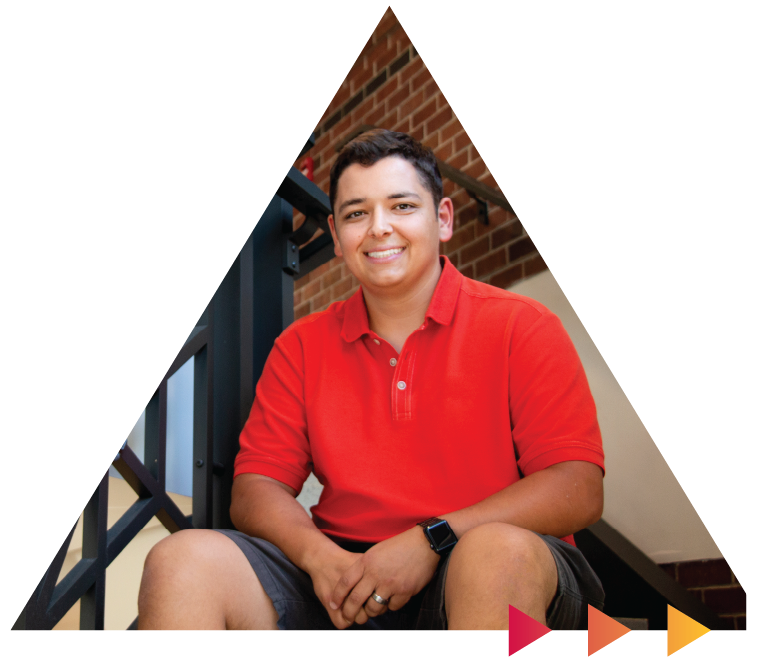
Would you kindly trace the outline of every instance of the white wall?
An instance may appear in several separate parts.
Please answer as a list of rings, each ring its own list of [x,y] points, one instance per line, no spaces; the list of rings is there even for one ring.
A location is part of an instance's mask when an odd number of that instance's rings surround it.
[[[550,270],[509,288],[543,303],[560,317],[581,357],[597,406],[605,453],[605,519],[657,563],[721,557],[777,556],[777,403],[777,270],[609,270]]]

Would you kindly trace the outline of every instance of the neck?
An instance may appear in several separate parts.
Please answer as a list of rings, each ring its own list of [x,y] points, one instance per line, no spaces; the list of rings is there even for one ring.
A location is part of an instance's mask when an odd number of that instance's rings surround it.
[[[380,292],[373,292],[362,286],[364,301],[367,307],[367,316],[370,322],[370,328],[374,331],[381,330],[413,331],[422,325],[436,288],[442,274],[442,267],[438,259],[436,268],[431,274],[429,278],[413,291],[403,293],[390,297]]]

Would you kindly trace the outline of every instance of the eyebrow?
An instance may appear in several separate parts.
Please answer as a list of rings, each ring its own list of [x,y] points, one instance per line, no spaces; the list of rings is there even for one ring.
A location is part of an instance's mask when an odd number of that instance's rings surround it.
[[[399,192],[387,196],[387,199],[415,198],[421,201],[421,196],[413,192]],[[345,208],[349,206],[361,204],[365,202],[367,198],[354,198],[345,201],[339,206],[338,213],[339,215]]]

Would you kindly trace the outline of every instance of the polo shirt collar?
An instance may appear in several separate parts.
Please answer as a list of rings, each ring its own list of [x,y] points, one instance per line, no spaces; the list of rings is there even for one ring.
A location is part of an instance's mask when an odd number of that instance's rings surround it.
[[[442,325],[449,325],[452,321],[463,277],[446,256],[441,256],[442,266],[442,272],[436,287],[431,301],[426,313],[426,319],[432,319]],[[370,333],[367,310],[361,286],[358,291],[344,303],[344,313],[341,337],[347,342],[352,342],[366,334]]]

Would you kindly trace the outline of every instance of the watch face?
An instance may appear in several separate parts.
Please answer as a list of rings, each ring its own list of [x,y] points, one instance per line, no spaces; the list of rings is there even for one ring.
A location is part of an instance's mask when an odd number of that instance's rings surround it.
[[[427,530],[430,538],[437,550],[443,549],[457,540],[453,531],[445,520],[431,526]]]

